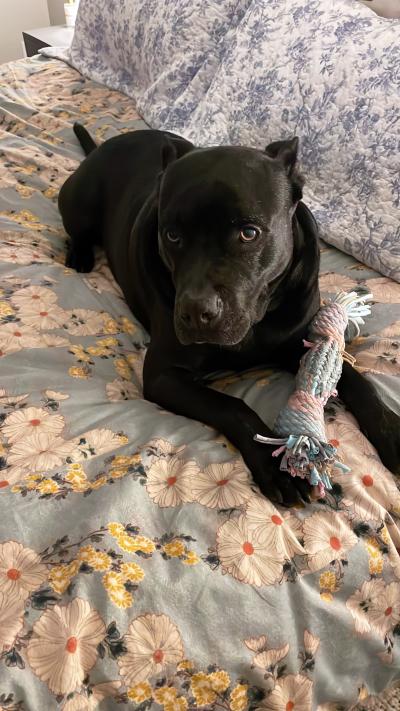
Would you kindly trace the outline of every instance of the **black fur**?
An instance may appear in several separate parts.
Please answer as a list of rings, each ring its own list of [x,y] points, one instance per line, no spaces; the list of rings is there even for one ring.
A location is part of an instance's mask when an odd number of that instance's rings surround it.
[[[83,127],[74,127],[85,151],[91,152],[60,190],[59,205],[64,224],[71,240],[66,264],[83,272],[93,269],[93,245],[103,244],[113,272],[132,311],[150,333],[151,341],[144,364],[144,397],[176,413],[207,423],[222,433],[238,448],[261,491],[275,501],[291,504],[308,497],[308,484],[279,472],[277,460],[271,457],[271,448],[253,442],[254,433],[273,435],[267,426],[245,402],[207,387],[210,373],[228,369],[241,370],[260,365],[276,366],[296,373],[309,323],[319,307],[318,275],[319,261],[318,232],[315,220],[301,200],[303,181],[297,167],[297,139],[269,144],[264,152],[240,147],[197,148],[178,136],[162,131],[138,131],[113,138],[94,150],[94,143]],[[342,398],[356,416],[362,429],[376,447],[384,463],[394,472],[400,471],[400,418],[384,404],[368,380],[346,364],[338,387]]]

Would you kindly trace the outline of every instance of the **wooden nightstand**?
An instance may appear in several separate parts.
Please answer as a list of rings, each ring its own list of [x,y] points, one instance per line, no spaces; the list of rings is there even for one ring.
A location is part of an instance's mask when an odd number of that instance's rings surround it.
[[[25,49],[27,57],[31,57],[38,53],[39,49],[47,46],[64,47],[70,46],[73,37],[74,29],[73,27],[61,26],[49,26],[49,27],[27,30],[22,32]]]

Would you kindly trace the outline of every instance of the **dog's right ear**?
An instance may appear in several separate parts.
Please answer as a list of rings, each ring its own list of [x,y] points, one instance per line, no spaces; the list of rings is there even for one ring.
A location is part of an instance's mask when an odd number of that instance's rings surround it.
[[[166,141],[162,148],[161,162],[163,172],[167,167],[168,165],[192,150],[194,147],[190,142],[182,138],[173,136],[165,136]]]
[[[293,139],[276,141],[267,145],[264,152],[269,157],[277,161],[283,166],[286,173],[290,180],[292,187],[293,202],[297,203],[302,197],[304,182],[304,178],[298,169],[297,161],[299,144],[299,139],[296,137],[291,138]]]

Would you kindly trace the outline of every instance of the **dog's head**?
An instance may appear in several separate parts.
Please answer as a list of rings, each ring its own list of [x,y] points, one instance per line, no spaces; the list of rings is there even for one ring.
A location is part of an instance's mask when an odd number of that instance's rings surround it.
[[[241,342],[253,326],[263,318],[271,302],[275,289],[291,262],[293,250],[292,217],[301,196],[302,180],[296,169],[298,139],[271,143],[264,151],[239,147],[221,147],[192,150],[174,161],[172,151],[161,179],[159,193],[159,253],[171,275],[175,288],[174,324],[177,337],[182,344],[207,343],[232,346]]]

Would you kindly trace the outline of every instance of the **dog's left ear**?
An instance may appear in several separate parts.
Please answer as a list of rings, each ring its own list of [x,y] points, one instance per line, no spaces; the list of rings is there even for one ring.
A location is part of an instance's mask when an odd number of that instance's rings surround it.
[[[194,147],[190,142],[182,138],[173,136],[166,136],[166,141],[162,148],[161,163],[162,161],[162,170],[164,171],[168,165],[192,150]]]
[[[297,162],[299,141],[298,137],[291,138],[293,139],[276,141],[271,143],[266,146],[265,151],[266,155],[282,164],[292,185],[292,189],[293,201],[297,203],[302,197],[302,189],[304,185],[304,178],[297,169]]]
[[[288,140],[282,140],[273,142],[267,145],[264,152],[270,157],[277,160],[282,163],[286,170],[289,177],[295,168],[297,160],[299,141],[298,136]]]

